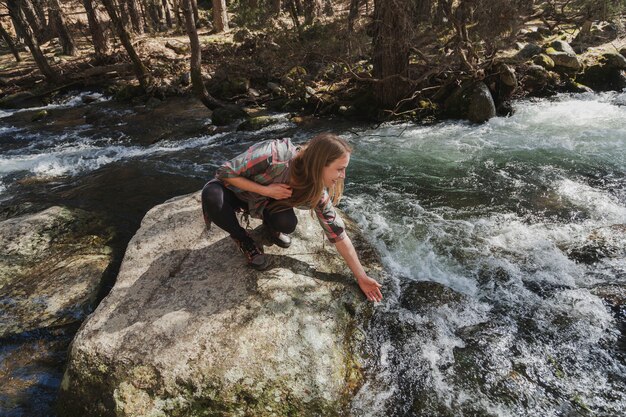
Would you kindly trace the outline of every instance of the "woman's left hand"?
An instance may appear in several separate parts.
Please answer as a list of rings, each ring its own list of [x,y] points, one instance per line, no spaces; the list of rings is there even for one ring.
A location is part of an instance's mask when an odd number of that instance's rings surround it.
[[[374,301],[378,302],[382,301],[382,294],[380,288],[383,286],[374,279],[366,275],[361,278],[357,278],[358,285],[366,296],[369,301]]]

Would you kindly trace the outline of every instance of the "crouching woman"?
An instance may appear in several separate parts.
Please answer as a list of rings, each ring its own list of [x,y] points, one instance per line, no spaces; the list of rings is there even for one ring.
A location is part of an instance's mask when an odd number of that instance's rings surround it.
[[[290,234],[295,230],[298,221],[293,208],[313,210],[329,241],[333,243],[353,273],[362,291],[369,301],[382,301],[382,296],[379,283],[367,275],[359,260],[353,245],[346,233],[344,224],[334,207],[342,196],[344,181],[352,150],[344,139],[329,133],[324,133],[316,136],[303,146],[296,148],[289,139],[271,140],[257,143],[238,156],[222,165],[218,170],[215,178],[206,184],[202,192],[202,205],[204,217],[207,226],[213,223],[228,233],[246,257],[249,265],[259,271],[267,268],[268,262],[261,245],[255,242],[238,221],[235,212],[245,212],[262,220],[270,235],[273,243],[285,248],[291,244]]]

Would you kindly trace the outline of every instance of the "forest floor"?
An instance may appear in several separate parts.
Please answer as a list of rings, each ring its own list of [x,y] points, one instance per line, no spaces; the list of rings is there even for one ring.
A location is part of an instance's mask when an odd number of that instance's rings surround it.
[[[341,114],[349,117],[355,114],[345,110],[371,98],[371,62],[371,39],[366,33],[367,17],[360,18],[353,32],[348,32],[345,13],[337,13],[332,17],[325,17],[316,24],[304,28],[300,37],[286,16],[265,22],[261,30],[233,28],[229,32],[216,34],[205,28],[197,29],[202,49],[203,71],[209,92],[217,98],[250,109],[266,108],[297,113],[324,115]],[[66,80],[62,85],[50,86],[39,72],[27,50],[20,53],[21,61],[17,62],[5,45],[0,44],[0,98],[27,93],[32,102],[49,102],[59,94],[75,90],[93,90],[112,95],[121,100],[146,101],[151,98],[163,100],[171,96],[191,95],[189,72],[189,40],[186,34],[174,30],[133,35],[133,44],[154,78],[153,88],[148,95],[140,91],[129,60],[120,44],[114,40],[107,62],[96,62],[84,18],[75,15],[72,29],[77,46],[76,56],[64,56],[56,38],[43,44],[42,49],[54,67]],[[432,71],[433,75],[423,83],[426,90],[441,87],[437,72],[449,71],[453,77],[460,76],[444,64],[440,44],[435,42],[420,48],[420,58],[410,64],[416,73]],[[604,52],[616,52],[626,46],[626,37],[616,31],[594,39],[578,56],[584,65],[592,65]],[[510,43],[511,47],[499,52],[496,58],[514,67],[523,62],[517,62],[515,56],[521,45],[529,42],[529,34],[536,33],[542,22],[530,21]],[[556,32],[547,34],[533,42],[541,45],[555,39],[572,41],[578,33],[577,28],[560,26]],[[520,87],[513,98],[530,95]],[[381,119],[369,113],[365,118]]]

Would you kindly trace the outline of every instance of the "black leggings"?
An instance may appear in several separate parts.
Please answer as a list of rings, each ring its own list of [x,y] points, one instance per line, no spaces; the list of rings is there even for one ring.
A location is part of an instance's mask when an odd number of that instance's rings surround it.
[[[202,206],[205,223],[208,225],[212,222],[238,240],[244,240],[247,235],[246,231],[239,223],[235,214],[238,211],[247,211],[248,207],[247,203],[239,199],[233,191],[227,188],[219,181],[212,180],[205,185],[202,191]],[[275,213],[269,213],[266,209],[263,213],[263,221],[273,230],[287,234],[291,233],[295,230],[297,223],[297,218],[294,212],[293,208]]]

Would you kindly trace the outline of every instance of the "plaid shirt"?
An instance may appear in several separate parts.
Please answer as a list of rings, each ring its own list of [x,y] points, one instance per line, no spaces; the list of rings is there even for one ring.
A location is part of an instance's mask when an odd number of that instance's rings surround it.
[[[288,138],[282,139],[264,141],[253,145],[240,155],[225,163],[217,170],[216,177],[220,181],[226,178],[243,177],[263,185],[268,185],[274,183],[289,183],[289,162],[297,155],[297,149]],[[327,190],[324,189],[322,197],[314,209],[315,213],[324,232],[330,242],[335,243],[343,240],[346,236],[344,222],[337,213]],[[249,212],[252,217],[261,218],[263,211],[269,202],[269,198],[255,193],[239,189],[222,181],[226,187],[234,191],[239,199],[248,203]],[[306,207],[297,207],[303,209],[309,209]]]

